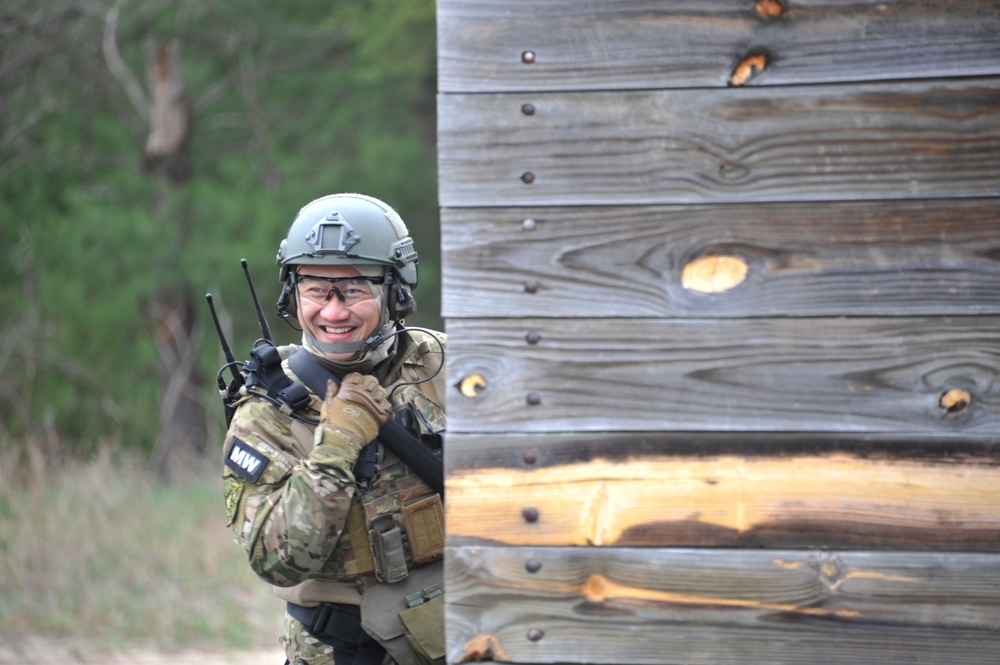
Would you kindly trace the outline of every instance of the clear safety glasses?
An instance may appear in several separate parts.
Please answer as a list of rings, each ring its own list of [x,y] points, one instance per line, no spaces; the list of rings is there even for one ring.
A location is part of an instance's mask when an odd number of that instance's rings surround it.
[[[384,277],[323,277],[307,275],[297,275],[296,284],[299,295],[319,305],[324,306],[335,296],[342,303],[347,306],[351,306],[360,302],[375,298],[372,284],[380,284],[384,282]]]

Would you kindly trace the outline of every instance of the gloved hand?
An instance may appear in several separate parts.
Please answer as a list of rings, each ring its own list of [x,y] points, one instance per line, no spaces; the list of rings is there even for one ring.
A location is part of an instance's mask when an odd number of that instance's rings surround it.
[[[326,397],[321,408],[320,422],[316,429],[315,442],[317,446],[324,444],[333,445],[356,458],[361,448],[374,439],[382,425],[386,422],[391,414],[391,406],[386,393],[374,376],[352,373],[345,376],[339,387],[335,381],[328,381]]]

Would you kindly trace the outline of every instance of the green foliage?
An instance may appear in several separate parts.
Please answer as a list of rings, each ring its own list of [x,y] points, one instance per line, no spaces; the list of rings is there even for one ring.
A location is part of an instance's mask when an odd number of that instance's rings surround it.
[[[383,198],[402,212],[421,254],[420,313],[410,324],[439,327],[437,206],[434,134],[435,34],[434,0],[351,0],[293,3],[165,0],[154,3],[125,2],[118,17],[117,44],[122,60],[145,89],[145,46],[152,37],[178,41],[186,89],[194,114],[190,180],[177,186],[142,169],[147,126],[130,102],[120,76],[113,75],[102,48],[104,29],[113,1],[50,3],[14,0],[0,28],[0,61],[14,63],[0,71],[0,98],[5,99],[0,148],[0,364],[0,435],[20,440],[54,428],[71,450],[86,450],[110,431],[137,448],[150,449],[157,435],[158,353],[152,337],[151,302],[164,290],[191,301],[197,320],[201,376],[211,378],[221,361],[203,294],[213,292],[237,355],[244,356],[259,333],[238,259],[248,258],[265,310],[272,313],[278,285],[274,257],[278,242],[297,210],[309,200],[334,191],[359,191]],[[210,384],[205,390],[210,417],[221,411]],[[291,342],[297,337],[272,318],[272,330]]]

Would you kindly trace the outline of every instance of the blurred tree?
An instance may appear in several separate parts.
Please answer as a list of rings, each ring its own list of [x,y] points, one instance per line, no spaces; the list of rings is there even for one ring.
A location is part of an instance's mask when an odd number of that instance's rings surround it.
[[[260,0],[144,0],[6,0],[0,14],[0,384],[1,440],[81,453],[111,439],[150,452],[169,436],[160,426],[156,405],[168,395],[160,370],[189,363],[190,373],[179,383],[196,404],[209,404],[209,429],[221,436],[221,412],[211,387],[191,389],[190,382],[216,371],[221,358],[211,330],[208,344],[200,344],[208,317],[200,296],[211,290],[238,356],[258,334],[238,259],[247,256],[265,304],[278,291],[273,260],[278,241],[299,206],[332,191],[360,191],[381,197],[400,210],[416,238],[421,256],[420,310],[412,324],[439,326],[437,213],[434,138],[434,1],[378,0],[303,1],[287,6]],[[175,76],[163,82],[164,106],[155,104],[159,88],[144,77],[150,52]],[[200,415],[167,418],[191,428],[205,427]],[[174,110],[152,124],[160,108]],[[289,342],[298,337],[271,326]],[[170,349],[180,339],[188,350]]]

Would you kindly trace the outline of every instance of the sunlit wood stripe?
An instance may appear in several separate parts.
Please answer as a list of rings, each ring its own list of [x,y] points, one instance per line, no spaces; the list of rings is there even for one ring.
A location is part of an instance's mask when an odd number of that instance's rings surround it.
[[[1000,452],[985,449],[917,458],[891,457],[888,450],[870,454],[863,451],[783,452],[775,445],[768,454],[755,454],[749,445],[740,449],[741,454],[697,453],[697,436],[691,436],[685,454],[658,454],[628,438],[609,434],[599,446],[595,435],[577,451],[564,439],[559,449],[563,464],[551,458],[542,466],[528,465],[512,455],[506,468],[476,463],[475,446],[489,446],[488,437],[457,437],[458,452],[447,482],[449,543],[554,546],[591,546],[889,547],[911,549],[1000,551]],[[523,452],[546,454],[544,437],[535,437],[536,446],[523,447]],[[600,451],[618,446],[615,459],[601,458]]]

